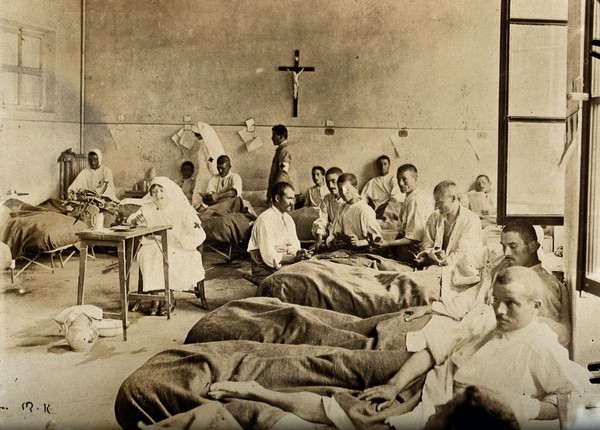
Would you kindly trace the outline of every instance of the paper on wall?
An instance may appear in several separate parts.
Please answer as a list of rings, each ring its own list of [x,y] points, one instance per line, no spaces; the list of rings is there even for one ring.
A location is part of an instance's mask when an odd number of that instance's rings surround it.
[[[251,118],[245,121],[246,125],[246,131],[253,133],[255,130],[255,122],[253,118]]]
[[[401,144],[401,139],[396,131],[390,134],[389,137],[397,157],[400,157],[401,151],[400,152]]]
[[[249,142],[255,138],[255,137],[254,133],[248,132],[247,130],[243,129],[241,130],[239,130],[238,133],[240,136],[243,142],[245,143]]]
[[[179,145],[183,147],[188,149],[192,149],[197,140],[196,135],[190,130],[186,131],[184,130],[180,140]]]
[[[259,136],[255,136],[253,139],[245,143],[246,148],[248,152],[252,151],[262,146],[264,144]]]
[[[120,150],[124,145],[124,131],[122,125],[118,124],[120,125],[115,126],[110,129],[110,133],[114,143],[117,150]]]
[[[171,140],[177,145],[179,145],[181,137],[182,137],[184,130],[182,127],[178,132],[171,137]]]

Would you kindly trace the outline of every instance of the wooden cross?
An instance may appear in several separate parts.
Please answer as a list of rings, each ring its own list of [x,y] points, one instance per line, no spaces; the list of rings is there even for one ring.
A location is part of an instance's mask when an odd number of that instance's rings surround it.
[[[295,50],[294,58],[295,62],[293,67],[285,66],[279,66],[278,69],[280,71],[286,71],[292,75],[293,81],[293,93],[292,93],[294,102],[293,107],[293,117],[298,117],[298,104],[299,82],[299,75],[303,72],[311,72],[316,71],[314,67],[309,66],[299,67],[299,50]]]

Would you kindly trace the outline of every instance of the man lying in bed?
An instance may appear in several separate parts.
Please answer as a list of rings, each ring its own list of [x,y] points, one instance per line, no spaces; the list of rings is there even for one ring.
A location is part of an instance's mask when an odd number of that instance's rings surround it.
[[[311,347],[323,351],[324,356],[316,356],[300,370],[290,366],[300,356],[293,351],[307,347],[300,345],[264,345],[257,343],[247,349],[238,365],[231,363],[220,366],[216,363],[201,365],[203,345],[191,345],[171,356],[156,357],[140,369],[125,382],[118,394],[115,408],[118,421],[126,428],[133,427],[138,420],[149,422],[191,410],[203,402],[205,396],[220,401],[244,425],[261,426],[265,428],[298,428],[302,420],[345,428],[369,428],[387,423],[398,428],[422,428],[437,406],[445,403],[466,386],[475,385],[492,394],[511,408],[521,423],[531,419],[554,419],[558,417],[554,394],[590,388],[588,371],[569,360],[567,351],[557,342],[556,335],[537,319],[542,303],[543,291],[539,277],[529,268],[511,267],[500,273],[493,286],[494,303],[487,314],[486,326],[478,336],[444,349],[427,349],[406,358],[393,352],[361,351],[359,355],[324,347]],[[278,413],[265,422],[260,409],[253,409],[259,414],[250,416],[242,411],[259,405],[273,405]],[[242,372],[239,378],[232,380],[231,365]],[[220,347],[228,342],[206,344],[207,349]],[[314,384],[321,378],[320,373],[333,377]],[[423,390],[422,383],[412,384],[426,376]],[[280,349],[286,349],[287,356],[280,355]],[[265,348],[272,348],[272,354],[266,354]],[[195,361],[191,347],[200,361]]]
[[[301,248],[296,232],[295,224],[288,212],[294,209],[295,199],[295,190],[289,183],[279,182],[274,185],[271,192],[272,206],[260,215],[255,222],[247,250],[250,252],[253,282],[259,281],[281,268],[282,264],[291,264],[308,256],[307,251]]]
[[[463,336],[473,330],[477,330],[479,316],[487,305],[492,282],[498,273],[505,268],[519,266],[531,268],[541,278],[544,291],[544,295],[539,317],[557,333],[560,343],[565,346],[569,345],[571,329],[570,297],[566,287],[553,275],[547,272],[542,266],[538,256],[539,242],[534,228],[527,220],[513,220],[506,224],[501,233],[501,243],[504,255],[498,258],[492,253],[488,254],[483,263],[481,281],[458,295],[450,298],[434,301],[431,305],[406,309],[407,322],[431,313],[435,315],[428,328],[412,335],[412,343],[415,347],[446,342],[453,338],[447,334],[455,324],[456,330],[461,332]],[[443,327],[442,332],[434,327]]]
[[[558,412],[555,394],[587,389],[589,374],[584,368],[569,360],[567,350],[559,344],[555,333],[537,319],[543,301],[543,287],[537,274],[530,269],[521,267],[510,267],[499,273],[493,286],[493,312],[488,313],[487,326],[478,337],[467,340],[446,351],[424,350],[410,357],[386,384],[368,388],[358,395],[358,399],[369,403],[373,416],[382,411],[386,423],[396,428],[422,428],[440,405],[444,404],[466,387],[473,385],[488,392],[511,408],[521,425],[532,419],[545,420],[558,419]],[[330,397],[306,391],[294,392],[273,391],[253,381],[223,381],[213,383],[207,392],[210,398],[227,401],[243,399],[270,404],[293,414],[298,420],[293,426],[305,421],[329,425],[345,429],[355,428],[354,416],[338,403],[336,396]],[[385,416],[386,410],[403,401],[400,395],[416,380],[427,373],[420,403],[412,410],[397,416]]]

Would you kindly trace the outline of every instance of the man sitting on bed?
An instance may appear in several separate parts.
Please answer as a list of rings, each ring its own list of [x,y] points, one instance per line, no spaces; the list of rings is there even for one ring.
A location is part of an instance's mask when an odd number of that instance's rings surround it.
[[[475,184],[475,190],[467,194],[469,201],[470,209],[477,213],[481,213],[481,215],[486,215],[495,213],[496,199],[495,193],[492,190],[491,182],[488,176],[484,174],[480,174],[476,179]],[[482,197],[480,200],[476,198],[478,195]]]
[[[314,222],[312,228],[312,234],[316,241],[315,248],[317,250],[321,249],[325,240],[328,236],[332,226],[336,221],[345,205],[344,201],[340,196],[337,184],[338,178],[344,173],[339,167],[330,167],[325,174],[326,184],[330,193],[323,197],[319,210],[319,216]]]
[[[323,200],[329,193],[328,188],[326,184],[326,173],[325,169],[321,166],[313,166],[311,170],[311,176],[313,181],[315,185],[307,189],[304,196],[304,207],[319,208]]]
[[[399,233],[396,239],[389,241],[384,241],[381,247],[398,247],[394,250],[395,258],[400,261],[409,264],[413,264],[415,255],[420,251],[420,247],[425,235],[425,227],[428,219],[433,211],[433,207],[430,194],[423,192],[418,186],[418,175],[417,168],[411,164],[404,164],[397,169],[397,179],[402,193],[406,195],[403,205],[403,209],[400,215]]]
[[[543,289],[540,279],[530,268],[512,267],[500,272],[493,286],[493,311],[490,307],[488,325],[479,336],[469,339],[447,351],[424,350],[412,355],[386,384],[367,388],[357,398],[367,403],[372,415],[382,412],[381,419],[397,429],[422,428],[436,412],[436,408],[450,401],[453,396],[469,386],[477,386],[511,408],[522,427],[528,420],[552,420],[558,418],[556,394],[587,389],[589,373],[581,366],[569,360],[568,351],[557,342],[556,334],[537,319],[543,298]],[[282,392],[270,390],[253,381],[226,381],[213,383],[207,395],[217,400],[247,399],[276,406],[308,422],[332,425],[338,428],[355,428],[351,417],[333,397],[326,397],[310,392]],[[403,400],[398,396],[424,375],[426,375],[420,403],[412,410],[401,415],[389,416],[385,411]]]
[[[328,248],[332,249],[337,249],[347,247],[358,248],[367,246],[371,243],[377,243],[383,241],[382,231],[380,226],[376,219],[375,212],[360,195],[357,186],[357,179],[355,175],[351,173],[344,173],[338,179],[337,184],[339,194],[346,204],[343,208],[337,221],[333,224],[331,232],[326,241]]]
[[[367,182],[362,189],[361,196],[376,212],[377,218],[381,218],[387,205],[391,201],[401,202],[403,199],[395,176],[389,173],[390,165],[390,158],[386,155],[382,155],[376,159],[376,166],[378,175]]]
[[[421,247],[421,251],[417,256],[415,260],[417,264],[424,265],[437,264],[441,266],[452,265],[458,261],[471,250],[478,249],[482,246],[481,221],[477,215],[461,205],[459,199],[459,193],[456,185],[453,181],[447,180],[438,184],[434,189],[435,210],[427,220],[424,237]]]
[[[212,176],[208,183],[206,193],[202,194],[201,193],[202,201],[205,205],[210,206],[214,205],[219,202],[230,198],[241,197],[242,193],[242,180],[239,174],[231,172],[231,159],[226,155],[220,155],[217,160],[217,168],[218,174]]]
[[[68,188],[68,193],[73,193],[78,190],[88,190],[93,191],[100,195],[117,202],[119,201],[116,194],[112,171],[109,167],[102,165],[102,152],[98,149],[92,149],[88,154],[88,167],[81,171],[72,183]]]
[[[247,250],[250,254],[251,260],[252,274],[256,281],[260,281],[281,268],[283,264],[291,264],[308,256],[306,250],[302,249],[297,236],[295,224],[288,212],[294,209],[295,199],[295,190],[289,183],[279,182],[273,186],[271,192],[272,206],[260,215],[254,223],[251,236]]]

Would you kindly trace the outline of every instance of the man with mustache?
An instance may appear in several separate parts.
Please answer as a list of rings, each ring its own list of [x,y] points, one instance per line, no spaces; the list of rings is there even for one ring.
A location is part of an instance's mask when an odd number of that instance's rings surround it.
[[[273,187],[271,194],[272,206],[260,215],[255,222],[247,250],[250,254],[251,260],[252,274],[256,282],[280,269],[283,264],[291,264],[308,256],[306,250],[302,249],[296,232],[295,224],[289,213],[294,209],[295,199],[295,189],[287,182],[278,182]]]
[[[491,284],[497,273],[508,267],[520,266],[530,268],[541,278],[544,289],[544,294],[540,311],[540,317],[558,334],[560,343],[566,346],[570,340],[571,325],[570,318],[570,297],[566,287],[553,275],[549,273],[543,268],[538,256],[540,245],[534,228],[528,221],[519,219],[508,222],[503,229],[501,235],[501,243],[503,251],[502,259],[498,262],[491,253],[490,260],[483,269],[483,274],[481,283],[468,289],[464,292],[455,297],[434,302],[430,305],[410,308],[405,311],[407,315],[407,322],[431,313],[456,320],[460,320],[472,310],[485,301],[490,289]],[[432,329],[419,332],[428,338],[426,344],[433,344],[442,342],[442,338],[449,339],[446,335]],[[420,339],[417,343],[423,344],[426,340]],[[446,327],[448,322],[444,322],[440,324]],[[440,336],[439,342],[434,339]]]

